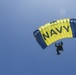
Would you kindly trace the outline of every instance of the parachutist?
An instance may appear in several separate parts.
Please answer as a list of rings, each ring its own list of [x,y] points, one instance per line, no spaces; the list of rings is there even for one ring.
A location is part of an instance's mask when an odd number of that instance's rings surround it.
[[[57,48],[56,51],[57,51],[57,55],[60,55],[60,52],[58,51],[63,51],[63,45],[62,47],[63,43],[62,40],[59,44],[58,42],[58,46],[55,42],[55,47]]]

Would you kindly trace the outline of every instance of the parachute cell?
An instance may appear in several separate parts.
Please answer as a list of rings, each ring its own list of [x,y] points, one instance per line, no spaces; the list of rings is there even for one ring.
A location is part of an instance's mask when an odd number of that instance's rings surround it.
[[[57,41],[58,40],[65,38],[75,38],[76,36],[76,19],[60,19],[62,20],[58,20],[51,22],[50,22],[40,27],[36,30],[33,32],[34,36],[41,47],[44,49],[51,44]]]

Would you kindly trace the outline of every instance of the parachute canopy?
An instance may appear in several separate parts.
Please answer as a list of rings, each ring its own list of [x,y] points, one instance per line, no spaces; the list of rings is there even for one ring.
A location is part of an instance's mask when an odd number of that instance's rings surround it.
[[[66,38],[76,38],[76,19],[72,19],[66,18],[67,19],[62,19],[51,22],[44,25],[40,27],[36,30],[33,32],[34,36],[36,39],[36,40],[43,49],[44,49],[51,44],[61,39]]]

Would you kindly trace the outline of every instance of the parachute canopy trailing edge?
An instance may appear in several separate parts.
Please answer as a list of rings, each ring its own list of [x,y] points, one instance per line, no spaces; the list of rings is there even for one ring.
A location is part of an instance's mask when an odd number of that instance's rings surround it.
[[[66,18],[67,19],[62,19],[47,23],[44,25],[40,27],[36,30],[33,32],[33,34],[36,39],[36,40],[43,49],[44,49],[51,44],[61,39],[66,38],[76,38],[76,19],[72,19]]]

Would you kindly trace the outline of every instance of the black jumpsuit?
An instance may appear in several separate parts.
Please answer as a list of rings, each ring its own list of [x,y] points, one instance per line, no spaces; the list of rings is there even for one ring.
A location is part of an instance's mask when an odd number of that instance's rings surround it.
[[[57,45],[55,42],[55,47],[57,47],[56,52],[57,50],[57,55],[61,54],[60,53],[59,51],[63,51],[63,46],[62,48],[63,42],[61,41],[62,42]]]

